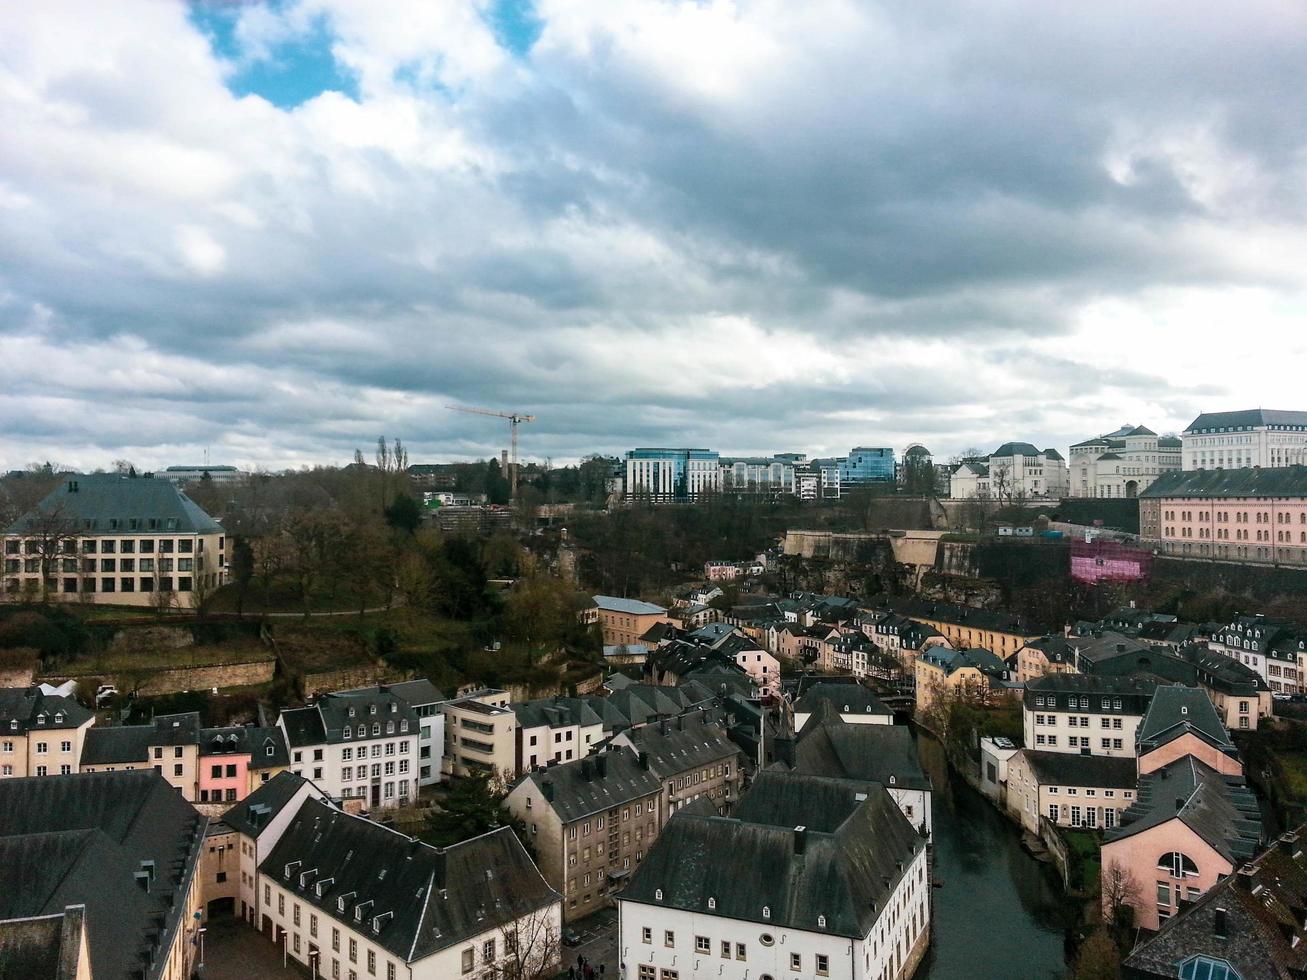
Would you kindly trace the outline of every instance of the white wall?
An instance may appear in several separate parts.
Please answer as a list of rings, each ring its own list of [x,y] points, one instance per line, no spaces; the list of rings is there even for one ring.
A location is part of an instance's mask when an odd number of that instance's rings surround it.
[[[828,956],[828,976],[867,980],[902,976],[913,944],[929,927],[929,887],[924,848],[917,856],[866,937],[856,940],[797,929],[770,927],[765,923],[725,918],[706,912],[681,911],[619,899],[619,961],[625,965],[623,980],[641,980],[640,965],[679,970],[680,980],[758,980],[766,974],[777,980],[816,977],[816,955]],[[696,936],[709,939],[708,953],[697,952]],[[730,942],[731,958],[722,958],[722,942]],[[800,956],[798,971],[791,969],[791,955]],[[736,944],[744,944],[744,959],[736,958]],[[665,931],[673,932],[674,945],[665,944]],[[652,929],[651,942],[643,942],[644,928]],[[886,974],[886,967],[897,958],[895,972]],[[762,936],[771,936],[772,946],[763,945]]]

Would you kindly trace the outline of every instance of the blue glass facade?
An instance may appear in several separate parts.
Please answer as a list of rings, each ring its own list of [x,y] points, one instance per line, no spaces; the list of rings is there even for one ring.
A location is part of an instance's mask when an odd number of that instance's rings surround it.
[[[895,456],[893,448],[875,447],[854,447],[848,456],[839,460],[840,481],[844,487],[876,483],[893,483],[895,479]]]

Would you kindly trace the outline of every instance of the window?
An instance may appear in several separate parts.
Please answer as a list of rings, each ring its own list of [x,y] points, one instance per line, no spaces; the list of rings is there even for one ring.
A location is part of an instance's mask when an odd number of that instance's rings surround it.
[[[642,927],[642,942],[646,944],[651,944],[652,940],[652,929],[649,927]]]
[[[1180,852],[1165,852],[1159,857],[1157,865],[1158,870],[1168,872],[1172,878],[1179,879],[1188,876],[1197,876],[1198,870],[1195,863],[1186,855]]]
[[[471,973],[474,967],[474,949],[470,947],[462,951],[461,956],[461,973],[466,974]]]
[[[674,947],[675,943],[674,931],[670,930],[664,930],[664,945],[667,947]]]
[[[735,958],[738,960],[746,960],[746,945],[742,943],[735,943]]]
[[[696,952],[703,954],[710,954],[711,950],[711,942],[709,938],[705,936],[695,936]]]
[[[790,953],[790,969],[793,971],[801,971],[802,967],[802,955],[798,953]]]
[[[376,954],[374,950],[368,949],[366,953],[367,969],[369,974],[375,975],[376,971]]]
[[[816,964],[816,973],[820,976],[829,976],[829,958],[827,954],[815,954]]]
[[[484,963],[488,964],[493,963],[496,958],[496,943],[493,938],[484,942],[482,954]]]

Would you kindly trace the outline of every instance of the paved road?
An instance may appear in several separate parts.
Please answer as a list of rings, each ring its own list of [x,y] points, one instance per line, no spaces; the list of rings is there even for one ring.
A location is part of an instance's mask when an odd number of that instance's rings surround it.
[[[584,956],[589,963],[595,967],[597,976],[602,976],[604,980],[618,980],[618,964],[617,912],[613,907],[600,911],[567,927],[581,935],[582,942],[575,946],[562,946],[562,970],[559,978],[569,978],[568,967],[577,965],[577,956]],[[601,964],[604,968],[603,974],[597,973]]]
[[[266,938],[234,916],[210,920],[205,937],[205,967],[198,975],[205,980],[301,980],[306,974],[293,968],[283,968],[281,952]]]

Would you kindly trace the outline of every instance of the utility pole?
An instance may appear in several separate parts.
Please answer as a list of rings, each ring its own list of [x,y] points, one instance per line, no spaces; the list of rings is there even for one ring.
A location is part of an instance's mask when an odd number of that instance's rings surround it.
[[[511,454],[510,473],[510,494],[512,498],[516,498],[517,488],[518,466],[518,427],[520,423],[536,421],[536,416],[521,413],[500,411],[480,408],[452,405],[446,405],[446,409],[472,414],[478,414],[501,418],[508,420],[510,429]]]

